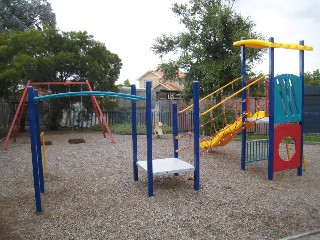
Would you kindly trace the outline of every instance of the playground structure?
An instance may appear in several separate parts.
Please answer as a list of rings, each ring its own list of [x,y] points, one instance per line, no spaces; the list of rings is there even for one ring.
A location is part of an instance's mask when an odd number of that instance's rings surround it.
[[[62,82],[32,82],[28,81],[25,87],[23,92],[19,103],[15,114],[13,120],[11,124],[5,140],[2,148],[3,152],[7,150],[7,146],[11,135],[15,125],[16,125],[16,127],[14,135],[13,134],[14,139],[13,141],[15,142],[19,132],[20,124],[22,118],[25,110],[25,106],[27,101],[27,90],[29,86],[48,86],[48,88],[52,85],[68,85],[66,86],[75,85],[80,85],[82,90],[82,85],[85,85],[89,91],[92,91],[92,88],[89,82],[90,81],[80,82],[74,82],[70,81]],[[106,120],[102,112],[98,102],[95,96],[91,96],[91,100],[100,126],[100,128],[104,137],[105,138],[106,138],[106,134],[104,128],[105,127],[106,128],[111,139],[112,143],[115,143],[115,139],[114,139]]]
[[[36,206],[36,212],[42,212],[41,195],[45,190],[44,183],[44,169],[46,172],[46,166],[43,166],[42,159],[41,139],[39,117],[39,101],[42,101],[54,99],[67,97],[82,96],[88,96],[92,98],[97,96],[101,97],[106,96],[117,98],[122,98],[134,101],[144,99],[144,97],[137,96],[133,95],[125,94],[110,92],[92,91],[92,88],[90,91],[74,92],[67,92],[63,93],[53,94],[42,96],[38,96],[38,90],[32,88],[32,86],[28,86],[26,93],[28,97],[28,108],[30,128],[30,133],[31,147],[32,159],[33,173],[35,194]]]
[[[299,44],[285,43],[280,43],[274,42],[274,38],[270,38],[269,41],[251,39],[235,42],[234,45],[241,47],[241,63],[242,85],[244,88],[246,85],[246,48],[269,48],[269,104],[268,106],[269,116],[268,120],[269,124],[268,163],[268,179],[272,181],[274,172],[292,169],[297,169],[298,176],[302,176],[303,150],[303,134],[304,122],[303,118],[304,106],[304,51],[313,51],[312,47],[304,45],[304,41],[300,41]],[[275,48],[281,48],[295,50],[299,50],[299,76],[291,74],[282,74],[274,77],[274,60],[275,56],[274,52]],[[294,142],[295,150],[292,156],[287,159],[283,159],[280,155],[279,150],[280,145],[283,140],[287,143],[288,136],[292,138]],[[246,155],[246,129],[242,129],[242,136],[241,163],[241,169],[245,171]],[[247,111],[245,102],[242,106],[243,113]],[[243,94],[241,99],[245,100],[245,95]],[[243,123],[246,119],[243,116]]]
[[[211,124],[220,117],[226,119],[226,104],[232,100],[236,95],[241,94],[241,114],[235,116],[235,120],[225,124],[219,129],[215,129],[215,133],[211,134],[212,127],[210,127],[210,134],[201,140],[200,145],[203,154],[214,148],[226,145],[230,142],[232,138],[241,133],[241,169],[245,171],[245,164],[262,160],[268,160],[268,179],[272,181],[274,172],[291,169],[297,169],[299,177],[302,175],[303,153],[303,118],[304,66],[304,51],[311,51],[312,47],[304,45],[303,40],[299,44],[285,43],[275,43],[272,37],[269,41],[257,40],[253,39],[237,41],[233,45],[241,47],[241,73],[242,77],[234,80],[212,93],[201,99],[200,102],[212,96],[242,78],[242,88],[224,99],[207,110],[199,113],[201,117],[211,114],[208,122],[200,122],[203,129],[207,124]],[[246,48],[269,48],[269,74],[261,77],[255,80],[247,80],[246,71]],[[299,50],[300,76],[289,74],[282,74],[274,77],[274,48],[282,48],[295,50]],[[249,90],[253,85],[263,81],[266,88],[265,97],[266,98],[264,106],[260,104],[251,113]],[[249,141],[246,140],[247,130],[252,128],[257,124],[262,122],[269,123],[269,139]],[[283,157],[280,153],[279,148],[284,141],[286,146],[287,157]],[[293,154],[290,154],[288,143],[289,138],[293,139],[294,145]],[[213,111],[219,107],[223,110],[219,115],[214,115]],[[180,114],[191,109],[192,105],[179,112]],[[179,152],[185,149],[178,149]]]
[[[170,173],[179,174],[179,173],[193,171],[194,173],[194,188],[198,191],[200,187],[199,180],[199,131],[195,131],[194,140],[197,147],[194,148],[195,164],[194,166],[178,158],[177,147],[178,149],[178,141],[176,137],[178,134],[178,125],[177,118],[174,119],[174,145],[173,158],[157,159],[152,159],[152,122],[151,99],[151,82],[146,82],[146,98],[138,96],[136,96],[136,90],[135,85],[131,85],[131,94],[125,94],[109,92],[88,91],[76,92],[68,92],[56,94],[52,94],[43,96],[38,96],[38,91],[31,86],[28,86],[27,95],[28,93],[28,108],[30,127],[30,134],[33,172],[36,206],[36,212],[42,212],[41,195],[45,190],[44,183],[44,167],[42,161],[42,157],[41,140],[39,118],[39,101],[43,101],[48,100],[66,97],[81,96],[105,96],[128,99],[132,101],[132,125],[133,159],[134,180],[138,181],[138,166],[147,171],[148,179],[148,196],[153,196],[153,176]],[[136,101],[146,99],[147,145],[147,161],[138,161],[137,146]],[[194,111],[198,111],[198,82],[194,82],[194,98],[195,104]],[[194,115],[194,121],[199,127],[199,116]],[[177,117],[177,106],[175,103],[173,107]]]
[[[204,101],[210,97],[215,99],[215,95],[221,94],[227,87],[242,79],[242,77],[237,78],[220,88],[199,100],[199,103],[202,103],[202,111],[199,113],[201,118],[200,128],[203,134],[200,141],[201,155],[203,155],[214,148],[226,145],[245,128],[248,129],[254,129],[258,123],[264,122],[268,114],[268,106],[269,98],[266,90],[264,97],[255,98],[255,102],[251,102],[249,92],[249,88],[254,87],[257,85],[259,90],[262,84],[267,88],[268,84],[266,79],[269,75],[264,75],[249,82],[248,85],[233,93],[226,97],[226,96],[220,101],[213,104],[206,103],[203,106]],[[183,116],[189,112],[193,105],[191,105],[179,112],[180,118],[184,118]],[[242,113],[241,106],[244,101],[248,108],[254,111],[250,111]],[[237,95],[245,93],[246,98],[243,102]],[[176,150],[179,152],[194,146],[192,145]],[[251,107],[252,103],[256,104],[257,101],[259,103],[255,106]],[[247,118],[245,122],[242,121],[243,117]],[[207,105],[211,108],[206,109]],[[191,129],[188,133],[192,133]]]
[[[303,67],[304,63],[304,50],[313,50],[308,46],[303,46],[303,41],[299,44],[273,43],[259,40],[242,40],[246,42],[235,42],[242,47],[241,68],[242,77],[236,79],[199,101],[199,84],[196,80],[193,84],[193,104],[178,113],[182,113],[193,108],[193,144],[186,148],[193,148],[193,158],[194,166],[178,158],[178,154],[183,149],[179,149],[178,118],[177,106],[174,102],[172,106],[173,114],[173,134],[174,158],[158,159],[152,159],[152,140],[151,89],[150,82],[146,86],[147,108],[146,112],[147,136],[148,151],[147,156],[147,161],[137,161],[137,150],[134,146],[134,159],[133,163],[134,173],[134,180],[138,180],[138,165],[148,172],[148,195],[153,197],[153,176],[164,174],[178,174],[182,172],[194,171],[194,189],[199,191],[200,185],[200,148],[209,149],[228,144],[234,136],[241,132],[242,133],[241,162],[241,169],[245,171],[246,156],[250,153],[253,158],[251,162],[268,159],[268,179],[272,180],[274,172],[295,168],[298,168],[298,175],[302,176],[302,165],[303,131],[301,130],[303,123],[302,115],[303,109],[303,81],[304,71]],[[218,131],[216,135],[208,138],[200,142],[200,117],[210,113],[215,109],[224,104],[238,94],[242,95],[242,112],[233,123],[227,125]],[[246,77],[245,60],[245,47],[258,47],[266,46],[270,48],[270,74],[262,76],[255,80],[247,81]],[[300,77],[289,74],[279,75],[274,82],[274,47],[279,47],[300,50]],[[242,88],[209,109],[201,113],[199,105],[200,102],[239,80],[242,80]],[[248,145],[246,139],[246,133],[247,129],[251,128],[258,122],[269,122],[269,139],[266,146],[266,141],[260,141],[256,144]],[[258,110],[254,113],[250,113],[250,103],[249,88],[263,80],[267,88],[265,105],[263,111],[261,105],[257,106]],[[295,143],[295,151],[291,158],[285,159],[280,158],[279,149],[280,144],[283,139],[287,140],[288,137],[292,137]],[[254,151],[253,155],[250,151],[249,147]],[[277,105],[276,109],[275,104],[279,102],[283,103]],[[268,153],[266,157],[266,148]]]
[[[242,111],[241,115],[236,117],[235,121],[225,125],[222,129],[218,129],[217,133],[201,141],[200,146],[202,148],[208,149],[220,146],[223,146],[229,143],[232,139],[234,137],[244,129],[248,129],[253,128],[255,123],[261,120],[266,117],[266,112],[260,110],[264,106],[258,105],[259,112],[257,110],[254,114],[250,111],[246,112]],[[250,87],[259,82],[265,79],[266,75],[265,75],[253,81],[252,81],[246,86],[242,88],[212,107],[200,114],[202,117],[210,113],[214,110],[221,106],[225,109],[225,103],[229,101],[234,97],[243,92],[246,92],[246,98],[241,102],[245,102],[249,109],[250,104],[248,92]],[[242,122],[244,116],[247,120]],[[223,114],[226,114],[224,109]],[[225,86],[220,89],[223,90]],[[266,104],[268,101],[266,99]]]
[[[138,182],[138,167],[146,171],[147,171],[148,185],[148,197],[154,196],[153,177],[156,176],[166,174],[176,174],[187,172],[194,172],[194,190],[200,190],[200,174],[199,129],[199,115],[195,114],[193,115],[194,129],[194,150],[193,154],[194,158],[194,163],[193,165],[179,158],[178,153],[178,117],[177,104],[173,103],[172,107],[173,113],[173,157],[161,159],[153,159],[152,154],[152,132],[153,134],[152,125],[151,94],[151,82],[146,82],[146,116],[147,138],[147,160],[143,161],[138,161],[137,143],[136,112],[135,101],[132,102],[132,127],[133,149],[133,164],[134,180]],[[195,112],[199,112],[199,96],[198,83],[196,80],[193,84],[193,103],[194,101],[193,110]],[[135,96],[135,88],[132,88],[131,94]]]
[[[173,115],[173,157],[161,159],[152,159],[152,135],[153,131],[151,101],[151,82],[146,82],[146,98],[137,96],[135,86],[131,85],[131,95],[118,93],[90,91],[78,92],[71,92],[42,96],[38,96],[38,92],[29,85],[28,90],[28,102],[32,158],[36,204],[37,213],[42,211],[41,200],[41,192],[44,192],[44,181],[41,151],[38,102],[51,99],[76,96],[107,96],[127,99],[132,101],[132,136],[133,158],[133,169],[134,181],[138,181],[138,167],[147,172],[148,186],[148,196],[154,196],[153,177],[164,174],[178,174],[186,172],[194,172],[194,190],[200,190],[200,147],[204,149],[225,145],[238,133],[242,132],[241,163],[241,169],[245,171],[246,156],[247,152],[246,131],[259,121],[269,121],[268,158],[268,179],[272,180],[274,172],[290,169],[298,169],[298,175],[302,176],[303,140],[303,109],[304,51],[313,49],[303,45],[303,41],[297,44],[274,43],[272,37],[269,42],[258,40],[242,40],[233,44],[241,47],[241,58],[242,88],[216,105],[201,114],[199,104],[199,82],[193,81],[193,105],[183,110],[184,112],[193,108],[193,165],[179,158],[179,148],[178,117],[177,104],[173,103],[172,107]],[[231,98],[241,93],[242,97],[242,112],[236,121],[220,130],[220,134],[200,142],[200,116],[204,116],[225,103]],[[246,47],[264,47],[269,48],[270,62],[270,73],[248,83],[246,79],[245,60],[245,51]],[[289,74],[280,75],[274,78],[274,48],[278,47],[299,50],[300,56],[300,77]],[[138,161],[136,107],[136,101],[146,99],[147,154],[147,161]],[[250,113],[247,109],[247,89],[260,81],[264,81],[268,76],[268,105],[266,109]],[[294,140],[295,151],[290,159],[286,160],[281,158],[279,151],[280,142],[290,136]]]

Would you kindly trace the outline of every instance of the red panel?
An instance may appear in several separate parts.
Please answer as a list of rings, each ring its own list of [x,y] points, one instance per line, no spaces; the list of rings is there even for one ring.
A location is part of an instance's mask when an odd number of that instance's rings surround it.
[[[274,130],[274,166],[273,172],[291,169],[298,168],[300,167],[301,139],[301,127],[299,124],[295,123],[285,123],[287,124],[282,124],[275,127]],[[285,137],[290,137],[294,140],[295,144],[295,152],[289,160],[284,160],[280,157],[279,150],[279,146],[281,142]]]

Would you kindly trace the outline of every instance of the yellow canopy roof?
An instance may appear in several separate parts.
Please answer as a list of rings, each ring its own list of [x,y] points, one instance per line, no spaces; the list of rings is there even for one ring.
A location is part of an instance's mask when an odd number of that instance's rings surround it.
[[[247,40],[242,40],[234,42],[233,45],[236,46],[240,46],[245,45],[245,47],[250,48],[272,48],[270,47],[277,48],[282,48],[296,50],[304,50],[311,51],[314,49],[310,46],[303,45],[291,43],[285,43],[271,42],[263,40],[253,39],[245,39]]]

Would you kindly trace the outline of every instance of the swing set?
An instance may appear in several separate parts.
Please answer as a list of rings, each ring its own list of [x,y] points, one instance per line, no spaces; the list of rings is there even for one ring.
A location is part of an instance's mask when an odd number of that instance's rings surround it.
[[[13,135],[14,140],[12,141],[16,142],[20,127],[20,123],[22,118],[25,111],[25,107],[27,102],[27,90],[29,86],[48,86],[49,90],[51,85],[68,85],[70,90],[70,85],[80,85],[82,90],[83,85],[87,87],[88,91],[93,91],[89,81],[81,82],[74,82],[70,81],[62,82],[32,82],[28,81],[25,87],[12,122],[3,145],[2,149],[4,153],[7,149],[7,146],[12,133],[14,130],[14,126],[16,126],[15,131]],[[115,140],[111,132],[108,124],[104,115],[103,114],[98,102],[95,96],[90,96],[95,112],[97,118],[99,123],[102,134],[106,139],[106,133],[104,127],[106,128],[109,135],[112,143],[115,143]]]

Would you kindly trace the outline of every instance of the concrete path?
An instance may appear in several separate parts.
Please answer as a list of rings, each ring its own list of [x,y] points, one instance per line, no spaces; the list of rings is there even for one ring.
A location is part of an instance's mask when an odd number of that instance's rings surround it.
[[[289,236],[278,240],[320,240],[320,229],[316,229],[316,230],[306,232],[291,236]]]

